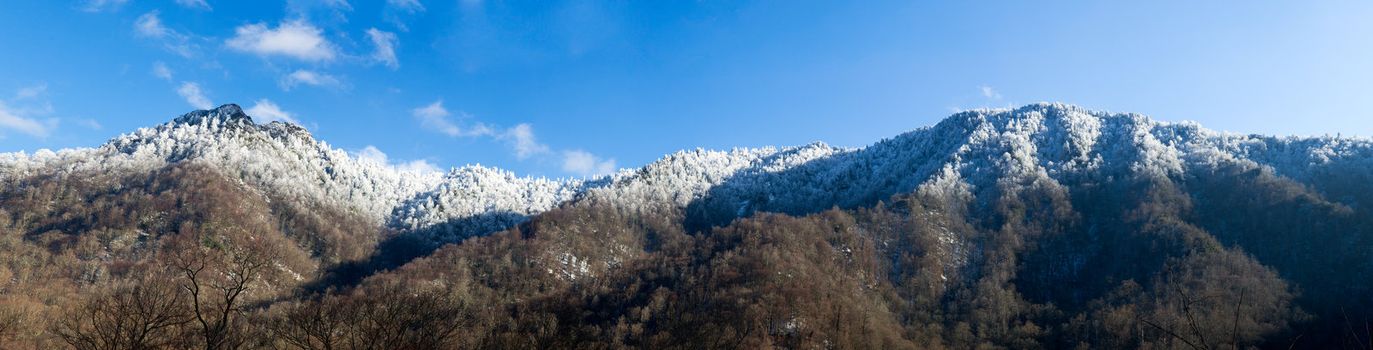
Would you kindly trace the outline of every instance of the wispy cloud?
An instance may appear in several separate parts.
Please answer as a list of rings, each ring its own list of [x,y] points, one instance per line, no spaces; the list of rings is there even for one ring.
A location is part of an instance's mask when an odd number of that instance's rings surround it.
[[[460,136],[463,130],[447,118],[451,113],[442,105],[442,101],[436,101],[431,104],[413,109],[411,113],[421,121],[421,125],[427,128],[452,136]]]
[[[270,28],[265,24],[260,23],[241,26],[235,29],[235,36],[226,41],[226,45],[230,48],[238,51],[256,54],[260,56],[283,56],[305,61],[316,62],[333,60],[336,56],[336,50],[334,45],[324,37],[320,29],[303,20],[298,20],[282,23],[275,28]]]
[[[591,177],[609,174],[616,171],[616,160],[612,158],[602,158],[584,150],[575,149],[561,151],[561,168],[565,172],[584,177]],[[497,136],[506,141],[512,148],[517,159],[523,160],[542,155],[553,153],[549,146],[538,142],[531,125],[527,123],[520,123]]]
[[[366,31],[375,49],[372,55],[373,60],[380,62],[393,69],[397,69],[399,65],[395,50],[398,43],[398,37],[393,33],[382,31],[375,28],[370,28]]]
[[[571,150],[562,152],[564,158],[562,168],[565,172],[587,177],[606,175],[612,173],[616,170],[616,163],[615,159],[602,159],[588,152],[581,150]]]
[[[501,134],[501,138],[506,139],[511,145],[515,152],[516,157],[520,159],[526,159],[532,156],[548,152],[549,148],[537,141],[530,124],[525,123],[521,123],[507,130]]]
[[[352,153],[354,157],[365,161],[369,161],[377,164],[384,165],[389,164],[388,160],[389,156],[371,144],[360,150]]]
[[[193,82],[183,82],[177,90],[177,93],[189,104],[193,107],[199,109],[209,109],[213,107],[212,102],[207,98],[198,84]]]
[[[422,126],[431,130],[454,137],[466,137],[491,136],[495,134],[493,129],[486,125],[481,123],[474,123],[473,125],[464,127],[449,118],[451,114],[443,105],[441,99],[428,105],[416,108],[411,111],[412,115],[420,121]]]
[[[153,39],[159,41],[167,50],[184,57],[192,57],[195,50],[195,45],[191,43],[191,37],[187,35],[168,28],[161,20],[159,11],[155,10],[139,16],[134,25],[135,33],[140,36]]]
[[[435,173],[442,172],[441,168],[424,159],[408,161],[403,161],[396,163],[391,163],[388,155],[372,145],[368,145],[360,151],[352,152],[353,156],[361,160],[375,163],[379,165],[387,166],[399,171],[417,173]]]
[[[34,85],[20,88],[14,93],[14,97],[9,102],[0,100],[0,131],[7,130],[15,131],[38,138],[46,138],[57,125],[58,120],[54,118],[40,120],[38,116],[51,114],[53,109],[51,105],[45,101],[33,101],[47,92],[47,83],[39,83]]]
[[[19,88],[15,94],[15,99],[18,100],[31,99],[39,96],[46,92],[48,87],[47,83],[39,83],[35,85]]]
[[[203,10],[212,10],[212,7],[204,0],[176,0],[175,2],[180,6],[192,9]]]
[[[328,6],[333,8],[342,10],[351,11],[353,8],[350,3],[346,0],[324,0],[323,3]]]
[[[278,105],[267,99],[258,99],[252,107],[245,111],[245,113],[261,122],[281,121],[290,123],[300,125],[299,121],[293,118],[292,114],[282,110]]]
[[[1002,98],[1002,95],[993,88],[989,86],[984,85],[979,87],[980,90],[983,96],[989,99],[998,100]]]
[[[402,17],[413,15],[417,13],[423,12],[427,9],[417,0],[388,0],[383,10],[383,15],[384,19],[392,24],[400,31],[405,32],[409,30],[407,23]]]
[[[86,128],[94,130],[99,130],[103,129],[103,125],[100,124],[97,120],[91,119],[76,119],[75,123]]]
[[[425,7],[417,0],[386,0],[387,5],[394,8],[411,12],[420,12],[425,11]]]
[[[91,12],[113,11],[118,9],[128,2],[128,0],[89,0],[84,3],[81,8],[82,11]]]
[[[136,32],[140,35],[148,37],[158,38],[162,38],[170,35],[171,31],[162,24],[158,11],[155,10],[140,16],[136,21],[135,26]]]
[[[297,86],[302,85],[307,85],[321,87],[338,87],[342,86],[341,80],[331,75],[308,70],[301,69],[293,72],[282,79],[280,84],[283,89],[288,91]]]
[[[28,117],[17,111],[13,110],[4,102],[0,102],[0,129],[8,129],[24,133],[39,138],[43,138],[49,136],[49,130],[48,126],[33,118]]]
[[[557,157],[563,171],[580,176],[597,176],[615,172],[617,162],[612,158],[602,158],[580,149],[562,151],[555,153],[551,147],[539,141],[531,124],[527,123],[520,123],[508,128],[501,130],[480,122],[469,122],[470,126],[461,125],[450,118],[452,114],[440,100],[427,105],[413,109],[411,112],[425,128],[454,137],[487,137],[492,140],[503,142],[509,147],[515,157],[520,160],[536,158],[542,161]],[[463,114],[461,119],[471,119],[469,115]]]
[[[152,68],[152,74],[156,77],[168,81],[173,81],[173,73],[169,67],[165,63],[160,61],[155,61]]]
[[[349,23],[348,16],[354,10],[349,1],[341,0],[286,0],[285,18],[297,18],[310,19],[318,23],[323,23],[325,27],[334,28],[334,25],[345,25]]]
[[[445,117],[451,114],[442,104],[442,100],[436,100],[435,102],[412,110],[412,114],[418,117],[425,118]]]

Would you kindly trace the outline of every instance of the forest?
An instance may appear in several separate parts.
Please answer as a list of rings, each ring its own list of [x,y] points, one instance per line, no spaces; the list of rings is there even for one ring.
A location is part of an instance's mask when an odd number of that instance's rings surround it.
[[[1362,204],[1373,198],[1360,177],[1327,176],[1308,186],[1261,168],[1230,166],[1179,176],[1084,177],[1062,182],[1005,183],[966,202],[924,189],[815,211],[797,206],[743,213],[702,198],[684,207],[630,208],[593,197],[570,201],[507,229],[440,245],[420,233],[391,230],[348,210],[273,199],[209,167],[189,162],[140,173],[53,173],[27,177],[0,191],[0,313],[0,347],[19,349],[514,349],[537,348],[637,349],[692,348],[954,349],[1115,348],[1184,349],[1271,348],[1368,348],[1373,345],[1373,287],[1368,284],[1373,217]]]

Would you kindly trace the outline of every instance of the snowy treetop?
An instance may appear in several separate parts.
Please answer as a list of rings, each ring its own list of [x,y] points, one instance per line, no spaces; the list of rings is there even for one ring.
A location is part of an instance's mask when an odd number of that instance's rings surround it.
[[[1133,175],[1172,177],[1232,164],[1261,168],[1298,180],[1343,166],[1369,167],[1373,158],[1373,141],[1334,137],[1305,138],[1231,134],[1207,130],[1194,123],[1164,123],[1136,114],[1111,114],[1063,104],[1039,103],[1012,109],[988,109],[959,112],[932,126],[918,129],[860,148],[836,148],[820,142],[802,146],[715,151],[698,149],[673,153],[645,166],[590,180],[521,177],[503,170],[478,166],[458,167],[445,174],[408,171],[357,156],[314,139],[303,127],[281,122],[258,125],[235,104],[188,113],[168,123],[120,135],[100,147],[0,154],[0,184],[11,185],[27,176],[62,176],[84,172],[125,172],[148,171],[179,162],[203,163],[264,193],[271,199],[347,209],[399,230],[423,230],[446,225],[450,235],[468,235],[498,229],[576,199],[604,201],[632,211],[689,206],[694,203],[737,211],[740,215],[755,211],[804,211],[836,205],[856,205],[904,192],[919,191],[957,197],[988,191],[1005,191],[1034,184],[1045,185],[1079,177]]]

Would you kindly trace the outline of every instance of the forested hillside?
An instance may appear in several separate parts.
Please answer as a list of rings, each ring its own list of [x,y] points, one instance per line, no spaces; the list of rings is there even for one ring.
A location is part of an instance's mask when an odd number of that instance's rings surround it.
[[[1373,348],[1373,195],[1373,142],[1364,139],[1275,137],[1214,132],[1192,123],[1161,123],[1136,114],[1112,114],[1058,104],[1035,104],[1014,109],[969,111],[862,148],[838,148],[818,143],[798,147],[677,152],[651,164],[597,179],[536,179],[484,167],[462,167],[441,175],[405,171],[332,148],[291,123],[256,124],[235,105],[190,113],[166,124],[123,135],[98,148],[0,154],[0,348],[154,349],[711,348],[1171,348]]]

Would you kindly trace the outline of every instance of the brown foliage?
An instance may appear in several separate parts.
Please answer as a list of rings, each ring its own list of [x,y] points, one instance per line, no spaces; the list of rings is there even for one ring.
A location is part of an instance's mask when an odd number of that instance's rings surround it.
[[[70,310],[56,322],[53,331],[68,344],[77,349],[159,349],[186,346],[179,343],[180,327],[191,321],[191,313],[185,308],[187,295],[182,289],[164,275],[156,274],[149,277],[119,282],[100,294],[92,296],[81,305]]]
[[[170,239],[162,262],[176,278],[177,283],[187,294],[191,317],[201,336],[200,343],[205,349],[237,348],[245,340],[240,337],[245,304],[253,300],[264,300],[271,295],[270,285],[280,281],[291,270],[281,263],[286,253],[280,240],[271,240],[267,235],[255,234],[225,235],[215,232],[184,232]]]
[[[0,301],[0,347],[11,343],[17,336],[28,320],[24,314],[24,310],[15,305],[11,302],[5,301]]]
[[[470,330],[477,319],[473,308],[457,293],[436,285],[413,285],[387,278],[345,295],[331,295],[320,298],[281,305],[268,316],[268,330],[284,346],[302,349],[429,349],[466,348],[476,345],[481,335]]]
[[[1287,329],[1293,320],[1299,320],[1303,317],[1290,307],[1293,296],[1286,284],[1272,271],[1259,264],[1243,253],[1227,251],[1215,253],[1194,255],[1176,262],[1154,283],[1153,290],[1139,303],[1144,308],[1139,320],[1146,325],[1143,337],[1149,342],[1175,348],[1186,347],[1196,349],[1241,348],[1260,343],[1265,336]]]
[[[1267,210],[1286,209],[1345,220],[1311,226],[1361,229],[1351,209],[1318,202],[1318,197],[1290,185],[1268,197],[1289,204],[1268,208],[1239,191],[1196,191],[1165,177],[1082,184],[1072,190],[1047,180],[986,190],[970,203],[916,194],[900,195],[867,208],[835,209],[801,215],[758,213],[719,227],[685,227],[684,209],[630,210],[616,204],[585,200],[568,204],[506,231],[445,246],[405,265],[366,278],[349,289],[300,289],[325,269],[374,255],[381,230],[348,213],[271,201],[207,169],[184,164],[148,174],[29,179],[0,195],[0,348],[162,348],[440,349],[467,348],[1220,348],[1281,345],[1305,319],[1292,284],[1263,262],[1266,255],[1290,265],[1302,259],[1270,246],[1249,257],[1241,247],[1270,239],[1279,230],[1245,225],[1255,233],[1211,234],[1234,225],[1225,220],[1198,220],[1197,213],[1219,210],[1218,200],[1189,196],[1197,192]],[[712,218],[734,217],[732,212],[697,213]],[[1327,261],[1360,261],[1357,254]],[[1301,247],[1304,255],[1318,250],[1312,243]],[[694,210],[733,209],[724,204]]]

